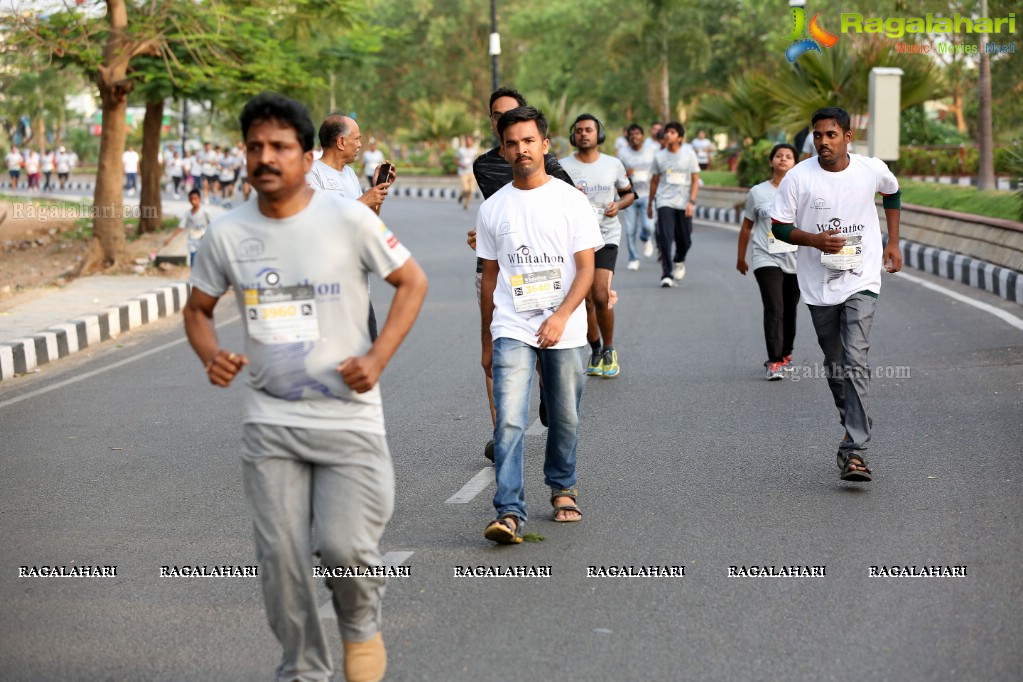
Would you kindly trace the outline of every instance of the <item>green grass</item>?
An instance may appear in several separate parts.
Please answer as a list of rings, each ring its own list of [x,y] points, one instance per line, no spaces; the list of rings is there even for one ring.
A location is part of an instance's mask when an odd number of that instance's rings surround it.
[[[997,190],[979,191],[971,187],[950,186],[911,180],[899,180],[902,191],[902,203],[912,204],[1014,221],[1023,220],[1021,216],[1021,199],[1015,192]]]
[[[707,171],[701,171],[700,176],[706,186],[713,187],[737,187],[739,186],[737,177],[735,173],[727,171],[715,171],[709,170]]]
[[[1013,221],[1023,221],[1023,201],[1018,193],[1010,191],[994,190],[980,192],[976,188],[900,179],[903,203]],[[738,187],[738,182],[735,174],[723,171],[710,171],[701,173],[706,187]]]

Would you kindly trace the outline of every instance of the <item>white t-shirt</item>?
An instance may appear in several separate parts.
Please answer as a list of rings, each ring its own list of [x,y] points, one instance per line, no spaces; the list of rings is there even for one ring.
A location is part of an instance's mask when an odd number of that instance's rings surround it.
[[[20,153],[16,151],[12,151],[7,154],[5,158],[8,170],[13,170],[20,171],[24,159]]]
[[[629,147],[629,143],[627,137],[624,135],[617,137],[614,143],[616,155],[621,156],[620,152],[624,149]]]
[[[898,181],[882,160],[849,153],[849,166],[841,172],[830,172],[822,169],[816,157],[804,160],[787,173],[777,191],[771,217],[776,222],[793,223],[806,232],[819,232],[838,228],[847,241],[845,248],[859,263],[850,269],[835,269],[822,264],[823,252],[813,247],[799,246],[797,259],[798,279],[802,298],[810,305],[838,305],[857,292],[868,291],[878,295],[881,285],[882,255],[883,250],[879,219],[874,201],[877,193],[892,194],[899,190]]]
[[[710,152],[713,147],[712,141],[706,138],[696,138],[692,141],[691,145],[696,155],[699,164],[708,164],[710,159]]]
[[[173,178],[183,176],[183,166],[181,158],[171,157],[167,160],[166,169],[169,176]]]
[[[692,182],[692,174],[701,172],[695,154],[690,145],[683,144],[677,152],[670,152],[667,148],[657,151],[651,169],[651,174],[660,176],[655,198],[656,208],[672,208],[681,210],[685,209],[690,199],[690,190]]]
[[[590,163],[581,162],[574,153],[558,160],[562,167],[574,181],[576,187],[584,191],[594,214],[598,218],[604,243],[608,245],[618,245],[621,237],[621,226],[618,216],[610,217],[603,214],[608,205],[619,198],[617,190],[621,190],[631,186],[624,166],[618,158],[601,153],[597,161]]]
[[[780,267],[784,273],[796,274],[796,248],[789,244],[773,238],[771,216],[777,189],[768,180],[752,187],[747,196],[745,207],[745,217],[754,222],[752,233],[752,254],[751,261],[753,270],[764,267]]]
[[[138,152],[129,150],[124,152],[122,156],[124,167],[124,173],[137,173],[139,168],[139,156]]]
[[[360,394],[348,388],[335,368],[346,358],[365,354],[371,345],[367,321],[370,301],[365,279],[370,271],[384,278],[403,265],[411,254],[366,205],[325,192],[315,192],[309,204],[296,215],[282,219],[271,219],[259,212],[258,202],[246,202],[215,220],[202,240],[190,280],[194,287],[217,298],[232,287],[245,325],[245,351],[249,359],[244,421],[312,429],[337,429],[385,434],[379,386]]]
[[[55,154],[52,152],[48,152],[43,154],[41,160],[41,171],[45,173],[47,172],[51,172],[54,170],[55,160]]]
[[[456,152],[457,171],[458,175],[469,175],[473,173],[473,163],[478,154],[477,147],[459,147]]]
[[[575,254],[586,249],[600,249],[603,245],[597,220],[586,199],[578,190],[552,177],[542,187],[522,191],[509,182],[481,205],[476,221],[478,258],[498,261],[499,273],[494,296],[495,307],[491,330],[492,338],[511,338],[538,348],[536,333],[543,321],[552,315],[571,287],[576,274]],[[581,304],[572,312],[556,350],[585,346],[587,328],[585,306]],[[535,308],[529,302],[538,302]]]
[[[70,154],[65,152],[59,152],[56,156],[56,169],[59,174],[65,174],[70,172],[72,165],[72,158]]]
[[[375,151],[368,150],[363,153],[363,162],[365,169],[365,177],[372,179],[374,176],[377,168],[385,159],[383,152],[379,149]]]
[[[197,252],[201,241],[212,221],[208,213],[204,210],[200,208],[199,213],[193,213],[191,207],[182,218],[180,223],[182,230],[186,232],[186,241],[189,255]]]
[[[218,166],[220,162],[220,155],[216,150],[212,149],[208,151],[198,152],[202,161],[202,175],[208,176],[212,176],[216,175]]]
[[[32,175],[40,172],[40,156],[35,151],[29,151],[25,158],[25,169],[27,174]]]
[[[306,176],[307,184],[314,189],[321,190],[326,190],[351,200],[358,200],[362,195],[361,187],[357,175],[350,165],[346,165],[340,172],[317,158]]]
[[[649,194],[649,186],[651,175],[651,169],[655,152],[653,148],[643,143],[638,151],[629,146],[619,151],[618,156],[627,170],[632,172],[629,176],[634,190],[639,198],[646,198]]]

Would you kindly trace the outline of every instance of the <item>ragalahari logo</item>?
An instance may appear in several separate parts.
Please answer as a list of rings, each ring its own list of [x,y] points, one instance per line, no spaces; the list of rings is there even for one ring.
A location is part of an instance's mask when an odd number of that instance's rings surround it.
[[[791,16],[793,28],[787,39],[795,41],[786,50],[786,58],[791,63],[807,52],[811,51],[822,52],[821,47],[830,48],[838,42],[838,36],[827,31],[818,22],[819,15],[814,15],[807,27],[805,10],[801,7],[792,7]],[[806,34],[810,38],[803,38]]]

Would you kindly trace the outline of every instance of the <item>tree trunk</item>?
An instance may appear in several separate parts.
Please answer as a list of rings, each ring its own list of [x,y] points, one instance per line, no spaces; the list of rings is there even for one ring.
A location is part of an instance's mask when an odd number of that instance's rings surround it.
[[[36,117],[34,121],[34,129],[33,134],[35,146],[38,152],[42,154],[48,147],[45,137],[46,126],[45,125],[44,115],[41,111]]]
[[[162,226],[162,213],[161,190],[162,167],[159,160],[164,102],[160,100],[146,103],[146,110],[143,125],[143,133],[140,170],[141,174],[140,215],[138,234],[157,232]]]
[[[992,103],[990,64],[989,56],[986,52],[987,34],[982,32],[979,44],[980,60],[978,73],[979,137],[979,157],[978,190],[984,190],[995,189],[993,154]],[[986,1],[982,15],[986,16]]]
[[[98,67],[96,79],[101,101],[102,121],[98,166],[94,195],[93,239],[79,272],[85,274],[116,265],[123,260],[126,242],[123,220],[123,155],[127,131],[126,111],[128,94],[132,88],[132,83],[126,79],[129,57],[124,52],[127,23],[127,10],[124,0],[108,0],[107,6],[110,31],[104,48],[103,63]]]
[[[661,60],[661,111],[662,121],[666,122],[671,120],[669,84],[669,63],[668,42],[666,37],[662,39]]]

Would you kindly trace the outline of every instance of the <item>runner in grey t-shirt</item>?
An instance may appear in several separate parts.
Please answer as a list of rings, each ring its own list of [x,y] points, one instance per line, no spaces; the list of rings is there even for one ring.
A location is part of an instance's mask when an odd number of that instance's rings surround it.
[[[587,375],[613,378],[620,374],[617,352],[613,344],[614,325],[613,296],[611,286],[621,233],[618,212],[632,205],[635,196],[621,160],[599,152],[599,144],[603,142],[604,135],[602,123],[591,114],[581,114],[573,124],[570,142],[577,149],[575,153],[559,160],[578,188],[586,194],[592,209],[600,221],[601,233],[606,245],[595,254],[595,269],[592,289],[586,300],[588,319],[587,339],[591,347],[590,359],[587,368]]]
[[[744,276],[749,268],[745,257],[748,244],[752,238],[752,268],[760,290],[764,308],[763,323],[768,359],[764,364],[767,369],[767,381],[783,380],[785,370],[792,369],[791,358],[795,335],[799,290],[796,272],[796,247],[775,238],[771,228],[771,215],[778,186],[788,171],[795,165],[796,151],[792,145],[780,144],[774,147],[768,158],[773,178],[751,188],[746,200],[745,213],[738,240],[737,270]]]
[[[657,237],[662,273],[660,283],[662,287],[671,287],[685,276],[685,258],[691,246],[692,220],[695,210],[695,201],[698,188],[698,175],[700,171],[695,155],[691,147],[684,145],[685,129],[679,122],[669,122],[665,127],[666,148],[657,152],[651,170],[650,204],[647,209],[648,217],[652,217],[655,204],[657,211]],[[675,254],[673,260],[671,256],[673,242]]]

